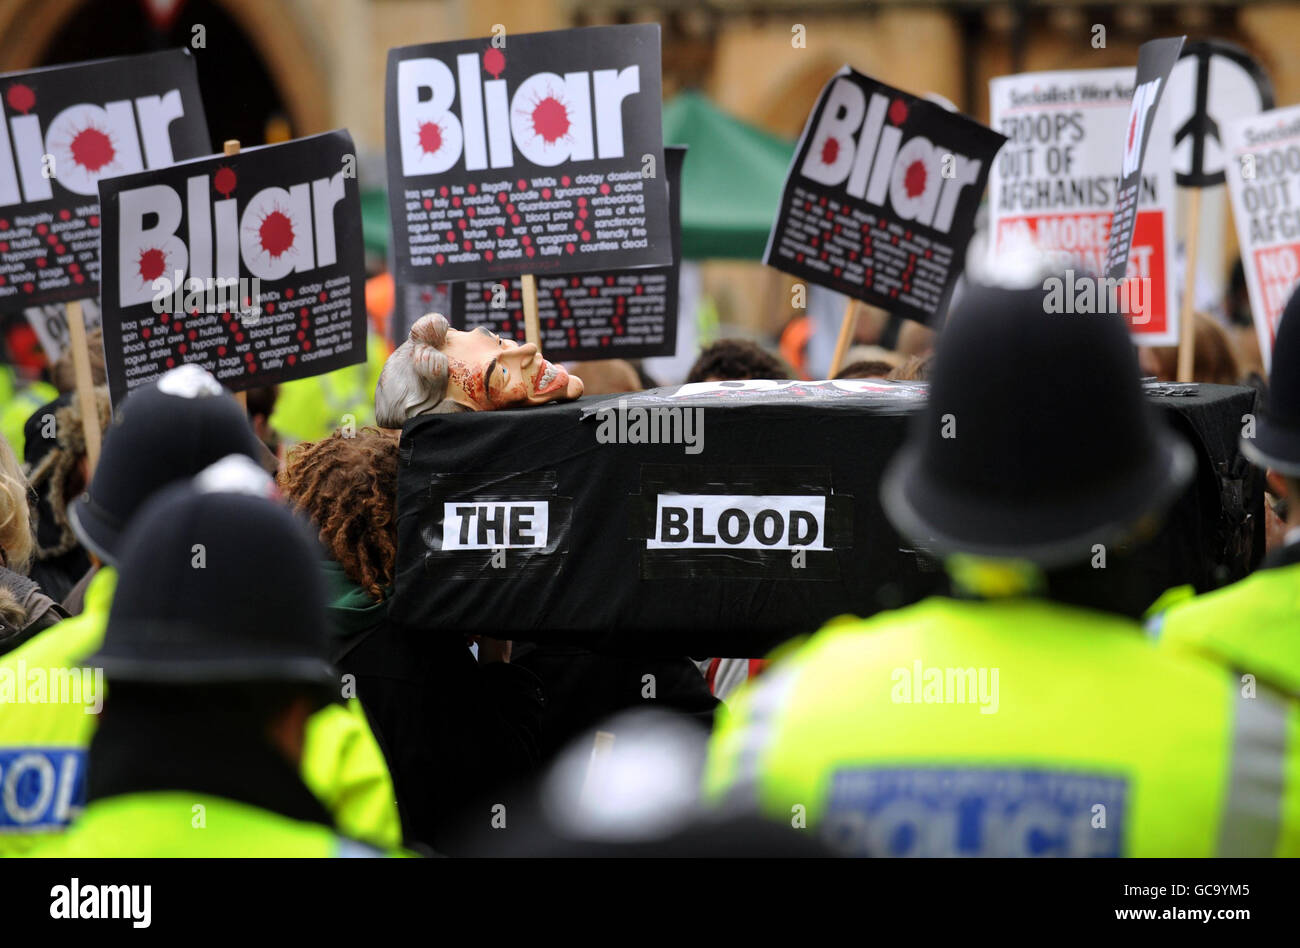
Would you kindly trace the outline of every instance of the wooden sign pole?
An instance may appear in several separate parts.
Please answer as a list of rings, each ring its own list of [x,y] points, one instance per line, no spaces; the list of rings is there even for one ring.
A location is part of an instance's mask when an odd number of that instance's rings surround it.
[[[842,366],[845,355],[850,347],[856,326],[857,317],[856,308],[856,300],[850,298],[846,305],[830,368],[827,374],[827,378],[833,379]]]
[[[525,337],[526,343],[532,343],[541,349],[540,338],[540,330],[537,307],[537,293],[536,280],[534,274],[523,274],[521,278],[521,287],[525,324]]]
[[[1192,188],[1188,196],[1188,212],[1185,245],[1185,282],[1180,315],[1180,333],[1178,351],[1177,381],[1181,383],[1192,382],[1194,375],[1194,349],[1195,335],[1194,320],[1196,277],[1200,215],[1201,188]]]
[[[72,348],[76,393],[81,413],[89,469],[91,473],[95,470],[101,449],[101,433],[98,410],[89,358],[89,350],[83,312],[80,301],[71,301],[66,304],[66,318],[69,331],[69,343]]]
[[[223,153],[227,156],[233,156],[238,154],[241,146],[239,140],[233,139],[223,141]],[[236,399],[241,406],[247,412],[247,392],[242,390],[234,393]]]

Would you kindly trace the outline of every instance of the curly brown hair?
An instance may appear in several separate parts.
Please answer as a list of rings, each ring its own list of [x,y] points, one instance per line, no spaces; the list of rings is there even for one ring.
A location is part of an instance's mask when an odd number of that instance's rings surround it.
[[[396,498],[398,459],[398,441],[369,426],[351,435],[337,430],[328,438],[300,445],[292,450],[278,479],[282,491],[293,506],[310,517],[328,554],[342,566],[347,576],[376,600],[383,599],[385,588],[392,584],[396,555]]]

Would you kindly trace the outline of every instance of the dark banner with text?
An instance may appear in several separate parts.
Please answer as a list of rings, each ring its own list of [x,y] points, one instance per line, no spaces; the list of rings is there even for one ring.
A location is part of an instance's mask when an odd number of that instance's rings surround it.
[[[676,339],[680,258],[680,178],[686,148],[669,146],[664,148],[669,179],[673,265],[669,267],[645,268],[613,272],[538,277],[538,313],[542,350],[552,361],[575,361],[613,358],[643,358],[671,355],[676,351]],[[452,285],[451,324],[467,331],[482,326],[503,337],[526,341],[520,280],[474,281]]]
[[[396,276],[400,282],[426,283],[671,265],[666,178],[663,168],[659,26],[637,25],[567,30],[406,47],[389,51],[386,90],[387,159]]]
[[[155,169],[211,152],[193,56],[183,49],[0,75],[0,312],[21,311],[31,307],[93,297],[100,281],[100,212],[98,184],[104,178]]]
[[[182,363],[197,363],[234,391],[315,375],[365,360],[364,254],[354,145],[346,130],[313,137],[180,164],[166,169],[106,180],[101,185],[104,225],[101,315],[110,390],[115,403],[131,389]]]
[[[845,67],[823,90],[799,141],[763,261],[785,272],[926,324],[944,312],[963,264],[992,159],[1006,139],[986,126]]]

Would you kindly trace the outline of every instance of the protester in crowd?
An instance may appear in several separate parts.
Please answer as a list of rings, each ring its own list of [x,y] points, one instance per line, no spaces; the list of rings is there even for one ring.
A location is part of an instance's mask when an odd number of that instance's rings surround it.
[[[919,356],[911,356],[900,366],[890,371],[885,377],[890,380],[903,381],[928,381],[933,357],[930,353]]]
[[[76,389],[76,375],[72,346],[67,346],[50,368],[50,380],[61,393],[73,393]],[[105,361],[102,330],[97,328],[87,334],[88,360],[91,374],[92,384],[97,387],[106,386],[108,382]]]
[[[0,654],[7,653],[66,616],[62,609],[27,574],[35,545],[29,512],[29,491],[26,481],[9,444],[0,438]]]
[[[687,377],[688,383],[734,380],[769,379],[785,380],[789,378],[788,369],[756,343],[741,339],[722,339],[703,349],[698,356]]]
[[[518,780],[537,764],[542,701],[539,683],[532,674],[510,663],[510,643],[479,639],[477,661],[464,638],[451,629],[397,629],[388,622],[397,549],[396,512],[398,445],[395,439],[372,428],[299,446],[291,452],[280,480],[285,498],[314,523],[327,559],[323,565],[329,594],[330,654],[342,672],[356,677],[357,693],[387,753],[408,840],[446,850],[457,817],[492,788]]]
[[[248,389],[245,394],[246,408],[250,424],[258,439],[267,450],[266,457],[278,461],[282,450],[282,444],[280,434],[271,423],[271,417],[275,410],[280,390],[279,386],[274,385]],[[268,469],[268,473],[274,475],[278,469],[278,462]]]
[[[583,380],[584,395],[606,395],[641,391],[643,387],[640,377],[635,367],[626,360],[616,359],[576,362],[572,367],[572,372]]]
[[[329,813],[299,777],[313,715],[334,700],[339,679],[327,659],[323,587],[310,540],[301,524],[273,502],[241,494],[203,493],[179,484],[148,500],[120,543],[120,577],[101,647],[86,663],[104,671],[110,689],[101,726],[89,744],[87,806],[64,835],[52,837],[33,855],[60,857],[327,857],[381,855],[378,851],[339,834]],[[204,568],[194,568],[195,547],[204,550]]]
[[[441,314],[425,314],[411,328],[408,338],[388,359],[376,385],[374,397],[377,424],[385,428],[401,428],[405,421],[418,414],[464,411],[487,411],[575,399],[583,394],[583,380],[544,359],[536,345],[505,340],[482,327],[469,331],[455,330]]]
[[[1240,383],[1243,375],[1233,342],[1225,329],[1211,317],[1200,311],[1194,314],[1194,360],[1193,381],[1207,383],[1234,385]],[[1143,374],[1154,375],[1162,381],[1173,382],[1178,380],[1178,346],[1145,348],[1140,355]]]
[[[1240,442],[1242,454],[1266,472],[1271,490],[1286,503],[1285,533],[1280,548],[1273,550],[1258,570],[1235,584],[1196,597],[1189,586],[1171,592],[1158,603],[1147,627],[1167,650],[1202,654],[1287,695],[1300,696],[1300,599],[1296,596],[1300,586],[1300,292],[1293,293],[1282,315],[1274,345],[1270,386],[1253,431],[1248,429]]]
[[[851,363],[836,373],[835,379],[883,379],[888,378],[895,368],[887,362],[876,360],[864,360]]]
[[[68,505],[84,491],[90,475],[80,401],[73,393],[65,393],[32,414],[25,426],[26,465],[29,483],[35,494],[34,527],[37,543],[30,574],[51,597],[62,603],[91,570],[91,560],[76,536],[68,516]],[[101,432],[107,430],[112,417],[107,388],[100,387],[94,390]]]
[[[102,456],[86,493],[68,508],[71,524],[98,565],[84,590],[84,611],[38,634],[0,660],[0,676],[15,675],[20,668],[71,668],[101,644],[117,580],[116,568],[125,531],[146,502],[165,487],[194,476],[233,453],[255,460],[261,450],[242,409],[212,376],[194,364],[170,371],[127,396],[105,438]],[[387,765],[359,706],[331,704],[311,717],[301,776],[346,833],[387,845],[400,842],[400,826]],[[81,774],[85,750],[98,720],[78,703],[16,704],[0,716],[0,755],[19,751],[45,754],[59,774],[69,759]],[[23,824],[0,822],[0,854],[23,851],[44,835],[62,830],[69,815],[67,809],[32,809]],[[200,553],[192,549],[188,564]]]
[[[1162,652],[1144,640],[1136,620],[1150,591],[1129,556],[1153,520],[1180,494],[1195,470],[1194,453],[1154,413],[1141,394],[1135,355],[1123,322],[1085,317],[1044,320],[1042,290],[972,288],[942,337],[926,408],[885,474],[880,494],[887,514],[904,536],[944,556],[960,598],[936,597],[868,620],[837,620],[786,655],[729,705],[713,741],[706,786],[711,797],[731,808],[756,808],[787,823],[796,807],[843,852],[873,855],[1263,855],[1300,853],[1296,807],[1259,808],[1259,800],[1281,801],[1300,760],[1300,748],[1288,743],[1286,709],[1264,693],[1246,699],[1234,678],[1205,660]],[[1018,371],[992,374],[988,366],[1015,351]]]

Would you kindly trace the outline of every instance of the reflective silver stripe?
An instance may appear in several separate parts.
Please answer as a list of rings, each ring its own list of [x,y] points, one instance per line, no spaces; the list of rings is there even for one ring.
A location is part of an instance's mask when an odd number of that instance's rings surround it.
[[[1279,839],[1286,753],[1287,705],[1262,689],[1253,697],[1242,696],[1239,684],[1236,690],[1229,780],[1218,846],[1218,856],[1273,856]]]
[[[749,703],[749,716],[740,738],[740,746],[736,753],[736,766],[732,781],[727,790],[723,800],[725,807],[756,812],[759,808],[759,795],[758,791],[760,759],[771,737],[776,724],[776,718],[797,677],[792,667],[770,669],[756,681],[754,695]]]
[[[369,846],[347,838],[339,837],[336,842],[336,848],[332,858],[380,858],[384,856],[382,852]]]

